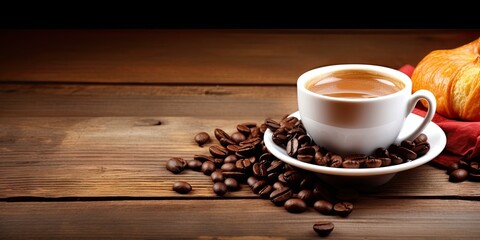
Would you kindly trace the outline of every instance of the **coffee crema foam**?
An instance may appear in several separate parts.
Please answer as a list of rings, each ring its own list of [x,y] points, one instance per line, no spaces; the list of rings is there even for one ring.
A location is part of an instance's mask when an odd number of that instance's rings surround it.
[[[374,72],[361,70],[344,70],[331,73],[315,79],[310,80],[306,85],[306,88],[310,91],[325,96],[341,98],[374,98],[387,95],[392,94],[401,90],[405,87],[404,83],[392,77]]]

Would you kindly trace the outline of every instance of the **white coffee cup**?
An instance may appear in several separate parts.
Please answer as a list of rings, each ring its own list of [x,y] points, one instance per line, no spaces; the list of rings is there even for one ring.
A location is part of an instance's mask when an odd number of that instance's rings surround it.
[[[412,81],[407,75],[395,69],[377,65],[359,64],[340,64],[316,68],[306,72],[297,79],[297,96],[299,113],[303,124],[307,132],[317,145],[324,147],[330,151],[343,155],[354,154],[372,154],[376,149],[381,147],[386,148],[393,143],[399,143],[404,140],[412,140],[421,133],[433,118],[436,108],[435,96],[428,90],[419,90],[412,94]],[[366,71],[376,73],[397,80],[405,86],[398,91],[390,94],[371,98],[348,98],[327,96],[310,91],[307,87],[309,82],[339,71]],[[412,129],[402,129],[406,118],[413,110],[416,104],[421,99],[427,100],[429,107],[424,120],[417,126]],[[399,135],[402,130],[402,136]]]

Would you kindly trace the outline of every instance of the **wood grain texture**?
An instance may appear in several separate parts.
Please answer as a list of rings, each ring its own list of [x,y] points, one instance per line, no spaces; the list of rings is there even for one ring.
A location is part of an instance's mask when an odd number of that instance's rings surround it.
[[[54,198],[69,197],[116,197],[120,196],[165,198],[172,197],[200,198],[213,196],[209,178],[197,172],[174,175],[165,170],[165,162],[172,157],[192,158],[194,154],[208,153],[207,145],[202,148],[197,146],[192,139],[195,133],[205,131],[212,135],[216,127],[232,133],[239,122],[263,122],[268,116],[278,120],[284,115],[296,110],[296,97],[295,86],[167,86],[64,84],[3,84],[0,93],[0,151],[0,198],[29,196]],[[385,196],[478,197],[477,184],[470,182],[455,184],[448,182],[444,171],[427,165],[417,169],[401,173],[378,193],[370,193]],[[193,184],[194,190],[190,195],[180,196],[170,190],[174,180],[187,180]],[[254,197],[247,187],[238,192],[232,193],[229,197]]]
[[[186,30],[162,29],[138,30],[0,30],[0,81],[85,82],[170,83],[251,84],[294,84],[299,75],[309,69],[327,64],[342,63],[366,63],[383,65],[398,68],[405,64],[415,65],[429,52],[433,50],[457,47],[478,38],[480,30],[400,30],[298,29],[224,29],[220,30],[208,29]]]
[[[19,118],[8,117],[0,119],[0,148],[2,152],[0,156],[0,198],[27,196],[44,197],[110,197],[121,196],[144,197],[213,197],[210,178],[201,173],[190,171],[175,175],[165,169],[166,161],[172,157],[180,157],[190,160],[196,154],[208,154],[208,147],[216,143],[216,140],[202,147],[197,146],[193,139],[196,132],[207,131],[213,139],[213,129],[220,128],[229,133],[233,133],[237,124],[242,122],[262,120],[253,118],[226,119],[187,117],[91,117],[87,118],[57,117],[27,117]],[[456,184],[448,182],[448,177],[443,170],[426,165],[400,174],[387,186],[378,193],[373,194],[385,196],[407,196],[480,197],[478,183],[466,182]],[[186,180],[193,185],[194,191],[187,195],[180,195],[171,191],[172,183],[178,180]],[[240,191],[227,195],[233,197],[254,197],[247,186]],[[156,121],[161,121],[162,125],[156,125]]]
[[[312,227],[316,221],[332,221],[335,225],[334,231],[329,235],[330,239],[478,239],[480,219],[478,202],[457,200],[370,199],[366,198],[355,202],[353,212],[346,218],[321,215],[312,209],[300,214],[292,214],[266,200],[207,200],[120,201],[79,202],[0,202],[0,238],[5,239],[177,239],[310,239],[318,239]]]

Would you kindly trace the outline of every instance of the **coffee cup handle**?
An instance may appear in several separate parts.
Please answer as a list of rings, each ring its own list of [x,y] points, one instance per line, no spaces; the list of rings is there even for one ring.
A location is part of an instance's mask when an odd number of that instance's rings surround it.
[[[407,135],[397,139],[396,142],[399,143],[405,140],[410,140],[410,141],[414,140],[417,136],[421,134],[427,126],[432,120],[436,111],[436,100],[434,94],[427,90],[417,90],[410,98],[408,103],[408,107],[407,116],[412,112],[416,105],[419,100],[423,99],[428,102],[428,109],[426,114],[423,120],[419,126],[412,132]]]

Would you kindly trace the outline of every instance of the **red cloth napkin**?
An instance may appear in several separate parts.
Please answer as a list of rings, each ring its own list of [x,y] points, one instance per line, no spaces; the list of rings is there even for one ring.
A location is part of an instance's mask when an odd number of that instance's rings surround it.
[[[431,161],[436,165],[440,167],[447,167],[451,164],[460,160],[467,160],[480,157],[480,122],[474,122],[460,121],[446,118],[441,115],[436,113],[432,121],[438,125],[445,133],[447,138],[446,146],[442,153]],[[426,109],[419,103],[412,113],[414,113],[423,117],[426,113]],[[409,76],[413,73],[414,67],[408,64],[398,69]]]

